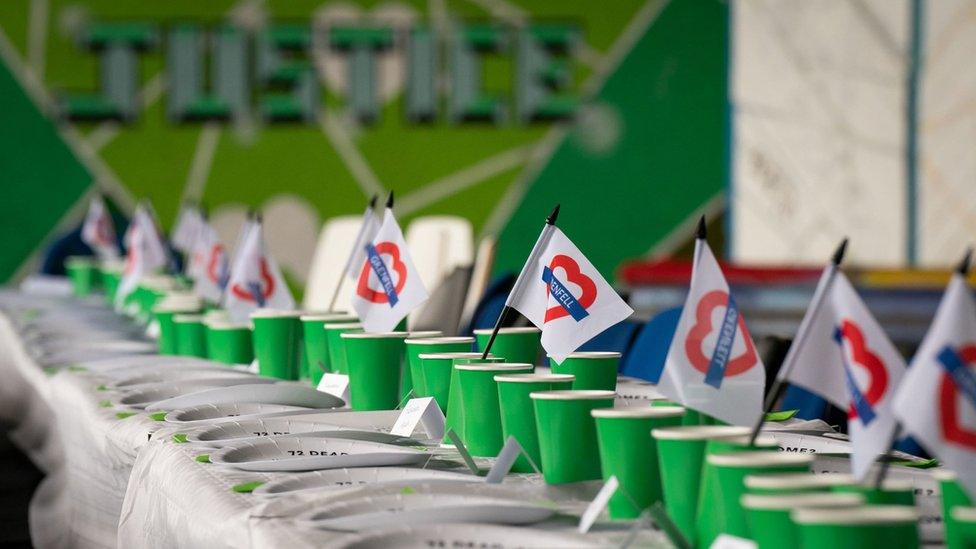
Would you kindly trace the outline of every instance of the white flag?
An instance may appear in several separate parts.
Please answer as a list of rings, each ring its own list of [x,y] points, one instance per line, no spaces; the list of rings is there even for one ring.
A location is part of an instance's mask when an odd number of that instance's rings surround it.
[[[360,266],[352,304],[366,332],[390,332],[414,309],[428,299],[428,294],[413,263],[400,228],[391,210],[387,207],[383,222],[372,241],[363,246],[364,257]]]
[[[685,302],[657,388],[669,398],[686,406],[735,425],[753,425],[761,413],[765,386],[765,369],[719,265],[705,240],[696,238],[695,253],[689,294]]]
[[[168,253],[153,219],[146,206],[140,205],[135,210],[124,238],[127,249],[126,264],[116,294],[116,304],[121,304],[124,300],[136,287],[143,277],[166,267],[169,262]]]
[[[786,380],[821,396],[840,408],[848,411],[848,429],[852,446],[852,472],[856,478],[862,479],[878,455],[887,452],[896,423],[891,408],[895,391],[906,370],[905,362],[843,273],[837,272],[826,290],[826,298],[819,310],[809,310],[803,324],[808,333],[798,333],[794,341],[801,342],[802,347],[789,351],[796,356],[791,370],[785,373]]]
[[[104,259],[113,259],[118,257],[119,253],[114,226],[111,216],[102,198],[97,195],[91,199],[90,206],[83,225],[81,233],[82,240],[94,250],[98,256]]]
[[[201,297],[212,302],[219,302],[227,285],[230,273],[229,258],[226,248],[220,239],[217,233],[209,223],[203,220],[197,235],[197,240],[189,257],[187,273],[194,283],[194,291]]]
[[[192,252],[200,230],[206,222],[198,208],[189,204],[184,204],[180,210],[171,235],[171,241],[174,248],[179,251],[188,254]]]
[[[372,203],[366,209],[363,215],[361,225],[347,260],[345,270],[346,276],[355,281],[360,275],[362,266],[367,257],[366,254],[366,244],[372,242],[380,228],[380,223],[375,214]]]
[[[541,344],[549,356],[560,362],[586,342],[610,327],[628,318],[633,312],[576,246],[554,225],[546,225],[519,276],[505,304],[520,312],[542,331]]]
[[[976,369],[976,304],[963,276],[957,273],[952,278],[936,313],[935,318],[894,398],[893,407],[895,415],[909,433],[944,464],[958,474],[958,478],[971,496],[976,496]]]
[[[245,321],[253,311],[259,308],[270,308],[284,310],[292,310],[295,306],[295,302],[276,262],[267,252],[263,237],[263,229],[260,221],[254,221],[244,238],[234,259],[223,304],[232,320],[237,321]]]

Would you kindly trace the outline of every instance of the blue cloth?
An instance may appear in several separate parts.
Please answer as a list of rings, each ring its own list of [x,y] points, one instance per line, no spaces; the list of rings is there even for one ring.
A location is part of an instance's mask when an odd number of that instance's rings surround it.
[[[645,380],[653,383],[657,383],[662,373],[669,348],[673,339],[681,313],[681,306],[661,311],[645,324],[638,334],[630,350],[622,363],[621,374]]]
[[[582,345],[578,351],[616,351],[622,354],[620,364],[621,372],[628,357],[634,341],[638,332],[644,324],[642,322],[628,319],[613,326],[604,331]]]

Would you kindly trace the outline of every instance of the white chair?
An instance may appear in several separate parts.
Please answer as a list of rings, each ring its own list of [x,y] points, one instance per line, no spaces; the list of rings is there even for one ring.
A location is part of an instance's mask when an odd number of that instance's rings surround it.
[[[445,278],[458,267],[469,267],[473,261],[473,233],[471,224],[467,219],[455,216],[424,216],[412,221],[406,231],[405,238],[415,265],[425,286],[431,295]],[[408,317],[408,325],[413,326],[414,321],[423,314],[423,306]]]
[[[304,310],[328,310],[336,286],[345,275],[344,270],[345,264],[359,230],[362,219],[361,215],[332,217],[324,224],[315,249],[309,272],[302,305]],[[355,283],[345,280],[336,302],[336,309],[349,311]]]

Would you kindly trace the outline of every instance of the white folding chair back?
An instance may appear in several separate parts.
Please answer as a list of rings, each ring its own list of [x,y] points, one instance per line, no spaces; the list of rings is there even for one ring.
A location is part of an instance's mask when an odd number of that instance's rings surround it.
[[[439,283],[457,267],[471,265],[473,258],[472,227],[469,220],[456,216],[425,216],[412,221],[406,231],[405,238],[415,265],[426,288],[432,293]]]
[[[490,282],[497,246],[497,242],[494,236],[485,236],[479,244],[467,290],[460,322],[462,328],[469,323],[477,307],[485,293]]]
[[[325,223],[320,234],[312,260],[302,305],[305,310],[324,310],[328,308],[337,284],[345,275],[344,270],[345,264],[359,230],[362,216],[357,215],[333,217]],[[347,279],[343,285],[336,303],[336,309],[349,311],[355,284]]]

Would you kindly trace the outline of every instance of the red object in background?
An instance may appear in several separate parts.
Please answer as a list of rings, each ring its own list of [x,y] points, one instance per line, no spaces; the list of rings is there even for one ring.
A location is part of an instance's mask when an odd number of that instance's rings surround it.
[[[687,285],[690,281],[693,263],[689,260],[661,260],[659,261],[632,261],[624,263],[618,270],[618,279],[629,286],[665,285]],[[822,271],[822,268],[773,267],[759,266],[746,266],[720,262],[721,269],[730,285],[789,284],[814,284]]]

